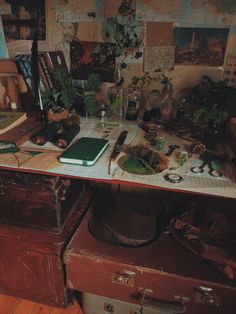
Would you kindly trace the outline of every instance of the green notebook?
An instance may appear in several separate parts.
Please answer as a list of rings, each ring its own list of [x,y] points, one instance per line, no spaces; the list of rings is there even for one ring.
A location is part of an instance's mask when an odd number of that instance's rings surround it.
[[[105,151],[109,144],[108,140],[99,138],[96,138],[82,137],[68,148],[59,158],[59,161],[63,163],[68,163],[73,164],[84,165],[89,166],[95,164],[95,163],[102,154]]]

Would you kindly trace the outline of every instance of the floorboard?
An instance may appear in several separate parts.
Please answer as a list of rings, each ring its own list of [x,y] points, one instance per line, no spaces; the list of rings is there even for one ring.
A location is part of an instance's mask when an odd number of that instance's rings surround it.
[[[77,300],[75,299],[73,300],[73,304],[69,306],[69,307],[65,309],[53,307],[46,305],[38,303],[35,303],[31,301],[4,295],[0,295],[0,314],[83,314],[83,313],[79,304]]]

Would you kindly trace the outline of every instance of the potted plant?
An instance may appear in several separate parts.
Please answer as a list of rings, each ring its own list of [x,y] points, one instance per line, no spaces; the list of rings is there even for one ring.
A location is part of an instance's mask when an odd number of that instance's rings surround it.
[[[225,104],[226,82],[224,81],[214,82],[211,78],[207,76],[203,76],[203,78],[199,85],[193,88],[189,96],[190,101],[192,101],[194,108],[192,115],[192,120],[194,125],[202,129],[203,137],[208,136],[214,135],[219,136],[223,130],[229,114],[226,108]]]
[[[47,119],[50,121],[59,121],[67,117],[68,117],[69,109],[71,108],[78,96],[78,88],[74,86],[72,78],[66,70],[62,68],[55,68],[52,73],[55,84],[55,86],[53,89],[44,91],[41,93],[42,103],[43,107],[47,114]]]

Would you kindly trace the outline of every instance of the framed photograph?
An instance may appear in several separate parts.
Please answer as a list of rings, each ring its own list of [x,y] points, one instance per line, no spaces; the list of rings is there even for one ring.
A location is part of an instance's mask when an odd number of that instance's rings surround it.
[[[3,24],[4,31],[7,42],[18,39],[32,40],[34,36],[36,27],[38,31],[38,40],[46,40],[46,33],[45,10],[45,0],[39,0],[35,1],[27,0],[21,0],[17,1],[13,0],[6,0],[7,3],[11,5],[11,14],[4,15],[2,16]]]

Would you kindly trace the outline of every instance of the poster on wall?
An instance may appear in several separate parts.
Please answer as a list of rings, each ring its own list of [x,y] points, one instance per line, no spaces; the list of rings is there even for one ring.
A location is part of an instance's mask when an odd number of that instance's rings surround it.
[[[194,65],[217,66],[222,66],[224,62],[225,53],[229,31],[229,28],[175,28],[173,34],[173,40],[175,47],[175,64]]]
[[[7,0],[5,1],[11,5],[11,14],[3,15],[2,20],[3,18],[3,26],[6,39],[7,42],[14,40],[22,39],[27,40],[32,40],[34,36],[36,27],[38,31],[38,40],[46,40],[46,33],[45,10],[45,0],[39,0],[35,1],[27,0],[21,0],[17,1],[13,0]]]
[[[73,46],[71,44],[70,51],[70,72],[73,78],[80,80],[87,80],[90,73],[94,73],[99,75],[101,81],[106,82],[114,82],[115,76],[115,55],[113,54],[110,55],[102,65],[94,56],[93,52],[95,48],[99,45],[107,45],[109,43],[88,42],[84,41],[78,42],[74,41]]]
[[[56,21],[61,22],[95,22],[103,20],[104,16],[104,1],[102,0],[55,0]]]

